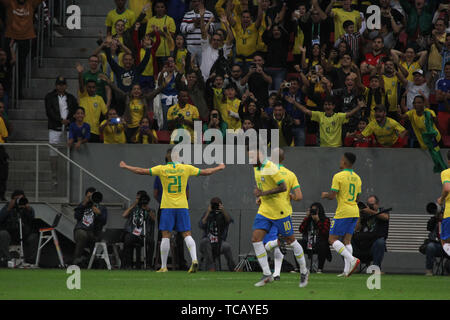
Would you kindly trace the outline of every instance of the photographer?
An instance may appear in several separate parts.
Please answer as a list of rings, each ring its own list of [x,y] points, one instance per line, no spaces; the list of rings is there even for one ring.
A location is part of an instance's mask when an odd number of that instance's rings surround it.
[[[444,251],[441,242],[439,228],[443,218],[443,210],[434,203],[429,203],[426,208],[427,212],[433,216],[428,220],[427,225],[427,231],[429,231],[428,238],[424,242],[424,244],[420,247],[419,251],[426,255],[426,269],[425,276],[433,276],[433,268],[435,257],[440,257],[444,255]]]
[[[34,228],[35,210],[30,206],[23,190],[15,190],[11,196],[11,200],[3,206],[3,207],[0,211],[0,265],[5,266],[7,261],[11,260],[11,257],[9,253],[9,247],[11,243],[16,244],[21,244],[21,234],[22,236],[25,262],[33,264],[35,262],[38,239],[38,235]],[[20,222],[22,226],[22,234],[20,230]]]
[[[152,249],[154,245],[153,237],[151,236],[155,220],[155,214],[153,210],[151,210],[149,206],[150,198],[146,191],[137,191],[136,200],[133,205],[124,212],[122,216],[127,220],[124,227],[123,267],[126,269],[131,269],[133,260],[133,249],[136,248],[136,269],[141,269],[141,248],[146,240],[147,250]],[[153,250],[151,250],[150,261],[152,260]]]
[[[231,250],[231,245],[226,241],[228,232],[228,226],[234,221],[229,214],[225,211],[221,198],[215,197],[211,199],[211,200],[207,210],[199,222],[199,226],[204,232],[203,238],[200,242],[200,251],[205,262],[207,271],[215,271],[215,258],[219,258],[222,253],[226,258],[229,271],[233,271],[235,266]]]
[[[361,202],[358,203],[360,211],[360,218],[355,229],[355,235],[353,238],[353,243],[355,250],[355,256],[361,259],[360,256],[363,255],[370,254],[373,260],[373,264],[377,266],[381,269],[381,265],[386,249],[386,241],[388,236],[389,224],[389,212],[393,209],[385,209],[379,206],[379,198],[375,195],[371,195],[367,200],[367,205]]]
[[[332,258],[328,242],[330,223],[330,219],[325,214],[324,208],[320,203],[316,202],[311,205],[309,209],[307,209],[306,216],[299,227],[299,231],[302,235],[302,239],[300,243],[310,259],[313,253],[318,253],[318,268],[317,273],[322,273],[322,272],[326,258],[330,262]]]
[[[107,221],[107,211],[106,207],[99,205],[103,197],[101,193],[91,186],[85,193],[85,198],[81,204],[74,210],[74,216],[77,221],[74,231],[75,250],[73,260],[73,264],[79,264],[83,261],[82,257],[83,249],[89,246],[90,248],[101,236],[102,229]]]

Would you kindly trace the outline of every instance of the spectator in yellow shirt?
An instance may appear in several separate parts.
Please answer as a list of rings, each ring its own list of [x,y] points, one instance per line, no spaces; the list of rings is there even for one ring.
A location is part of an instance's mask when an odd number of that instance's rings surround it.
[[[334,19],[334,27],[335,25],[334,38],[335,36],[334,42],[336,42],[339,38],[345,34],[345,31],[343,27],[343,23],[348,20],[352,21],[355,25],[355,29],[358,30],[361,26],[362,16],[360,16],[364,14],[356,10],[353,10],[351,6],[352,4],[352,0],[343,0],[342,8],[332,8],[336,0],[332,0],[326,10],[327,14]]]
[[[134,143],[141,144],[156,144],[158,143],[158,139],[156,131],[150,127],[150,122],[149,118],[145,117],[140,121],[138,130],[132,139],[133,144]]]
[[[107,27],[107,36],[115,35],[116,31],[114,27],[117,20],[123,20],[125,23],[125,30],[131,28],[134,23],[136,19],[134,12],[130,10],[125,7],[127,0],[115,0],[116,8],[110,11],[107,15],[105,23]]]
[[[249,69],[248,68],[247,64],[250,64],[252,60],[252,56],[255,52],[257,48],[257,42],[260,36],[259,31],[262,23],[263,13],[261,5],[259,5],[258,10],[258,15],[256,20],[253,24],[252,20],[251,15],[249,11],[243,11],[240,18],[240,21],[236,21],[231,15],[231,10],[227,10],[227,18],[232,28],[233,33],[236,40],[236,60],[243,65],[245,70]]]
[[[200,120],[198,109],[194,105],[188,104],[189,100],[189,95],[187,90],[184,88],[180,89],[178,97],[178,103],[170,107],[167,114],[168,126],[170,131],[175,131],[175,129],[185,129],[190,133],[192,143],[194,140],[194,121]],[[172,132],[171,142],[176,142],[180,139],[176,137],[178,133]]]
[[[84,94],[80,97],[79,105],[85,109],[85,122],[88,123],[91,129],[91,133],[89,142],[101,142],[100,139],[99,123],[101,114],[106,115],[107,113],[107,108],[104,101],[102,97],[96,94],[96,81],[92,79],[87,81],[86,86],[86,90]]]
[[[165,61],[170,55],[171,51],[170,44],[173,40],[174,34],[175,36],[176,27],[174,19],[166,14],[167,10],[165,2],[161,0],[157,0],[154,3],[154,7],[155,15],[148,19],[146,30],[146,34],[152,33],[158,29],[161,30],[167,29],[168,34],[165,33],[161,34],[161,42],[156,52],[156,55],[158,63],[158,68],[161,69]],[[172,39],[168,39],[170,36]],[[155,41],[155,38],[152,39]]]
[[[101,134],[103,134],[103,139],[105,144],[122,144],[126,143],[126,138],[125,133],[126,127],[126,123],[123,118],[119,118],[115,109],[111,108],[108,112],[107,119],[102,122],[99,128]]]
[[[219,103],[218,109],[224,122],[227,124],[228,129],[239,130],[242,126],[241,121],[239,115],[239,108],[241,101],[236,97],[237,91],[234,84],[229,84],[224,90],[224,94],[222,99]]]

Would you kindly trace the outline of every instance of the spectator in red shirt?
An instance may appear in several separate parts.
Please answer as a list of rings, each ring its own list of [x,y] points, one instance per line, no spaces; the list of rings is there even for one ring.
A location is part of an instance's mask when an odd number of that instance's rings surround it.
[[[330,219],[325,214],[324,208],[320,203],[316,202],[311,205],[309,209],[307,209],[306,216],[299,228],[299,231],[302,235],[302,239],[300,242],[305,253],[311,258],[311,255],[315,253],[318,254],[318,268],[317,273],[322,273],[325,261],[325,260],[332,261],[331,253],[327,239],[329,234],[330,224]]]
[[[367,118],[361,118],[358,123],[356,132],[348,132],[345,139],[344,144],[347,147],[365,147],[365,148],[374,146],[373,145],[375,140],[373,135],[371,135],[367,137],[363,137],[359,139],[355,136],[361,135],[361,134],[367,126],[368,122]]]
[[[370,76],[376,74],[376,66],[381,63],[381,59],[387,55],[384,51],[384,40],[382,36],[376,36],[372,43],[372,51],[365,54],[365,59],[361,65],[361,71],[363,84],[368,88],[370,81]]]

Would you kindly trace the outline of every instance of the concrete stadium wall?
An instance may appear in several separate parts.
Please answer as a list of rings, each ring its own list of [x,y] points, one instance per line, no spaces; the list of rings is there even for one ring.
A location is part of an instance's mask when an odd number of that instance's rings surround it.
[[[357,160],[354,168],[362,180],[362,199],[365,200],[369,194],[376,194],[380,197],[382,206],[393,207],[393,212],[398,213],[420,214],[425,212],[425,205],[439,196],[441,187],[439,174],[433,174],[433,164],[428,153],[419,149],[407,149],[399,150],[393,149],[303,148],[285,148],[286,159],[284,164],[297,175],[304,195],[304,200],[293,204],[293,210],[303,212],[312,203],[320,200],[320,192],[329,190],[333,174],[339,171],[339,160],[344,152],[350,151],[356,154]],[[189,180],[190,190],[189,203],[193,235],[195,239],[200,239],[201,234],[198,223],[211,198],[218,195],[236,222],[230,228],[229,237],[236,259],[239,253],[246,253],[252,250],[251,241],[251,228],[257,208],[253,194],[254,182],[253,171],[251,165],[228,165],[224,171],[208,177],[194,177]],[[115,145],[89,144],[80,151],[72,154],[73,160],[133,200],[137,190],[145,189],[152,195],[154,177],[135,175],[128,171],[119,168],[119,163],[122,159],[130,165],[147,168],[163,163],[168,145]],[[400,254],[388,253],[386,257],[386,265],[391,272],[421,272],[424,267],[424,257],[420,254]],[[103,193],[106,202],[118,202],[123,201],[87,175],[83,175],[82,191],[93,184]],[[72,201],[77,202],[79,198],[79,170],[73,167],[71,171],[72,183],[71,195]],[[109,227],[118,228],[123,226],[123,218],[110,215]],[[340,257],[335,257],[326,269],[340,269],[343,265]],[[335,212],[337,202],[321,200],[327,212]],[[156,207],[156,202],[152,199],[151,206]],[[211,167],[199,164],[200,168]],[[442,150],[442,154],[446,155],[446,150]]]

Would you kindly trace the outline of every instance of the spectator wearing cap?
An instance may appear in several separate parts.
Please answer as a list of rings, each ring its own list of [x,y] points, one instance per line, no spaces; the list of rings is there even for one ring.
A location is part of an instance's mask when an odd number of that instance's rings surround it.
[[[409,81],[405,79],[399,79],[402,83],[402,84],[406,89],[406,93],[403,95],[406,95],[406,107],[410,110],[414,108],[413,103],[414,98],[419,95],[423,95],[427,99],[429,98],[430,90],[429,88],[433,86],[428,86],[423,69],[418,69],[413,72],[414,81]]]
[[[78,105],[77,99],[71,94],[67,92],[67,82],[65,78],[60,75],[56,80],[54,90],[45,96],[45,102],[46,114],[48,118],[49,139],[49,143],[53,145],[66,144],[68,128],[73,118],[73,116]],[[55,186],[57,183],[57,155],[54,151],[50,149],[50,159],[52,174],[52,178]]]
[[[373,134],[377,142],[376,147],[392,147],[394,148],[403,147],[404,143],[403,140],[407,133],[407,130],[395,120],[386,116],[386,109],[384,105],[378,105],[374,108],[375,114],[375,119],[370,121],[366,128],[359,134],[356,135],[357,139],[361,141],[365,138],[369,137]]]

